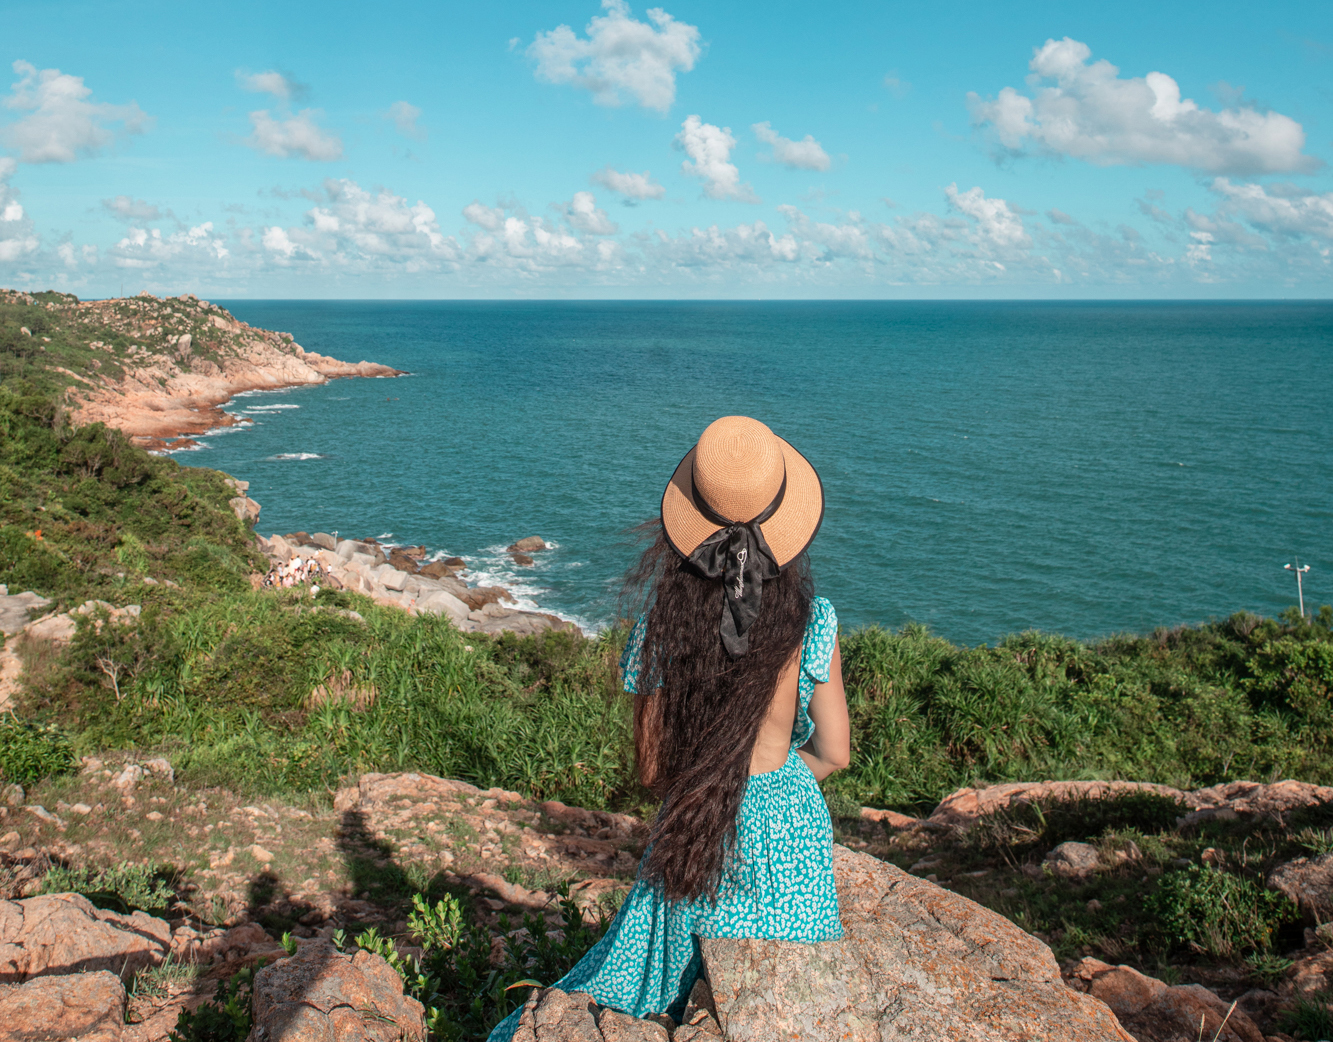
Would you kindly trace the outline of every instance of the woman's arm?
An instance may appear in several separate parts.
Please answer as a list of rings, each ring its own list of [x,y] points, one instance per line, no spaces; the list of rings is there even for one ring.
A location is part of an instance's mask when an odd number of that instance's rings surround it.
[[[808,711],[815,727],[812,737],[798,752],[806,762],[816,779],[821,781],[837,770],[846,768],[850,761],[850,730],[841,668],[840,647],[835,640],[830,666],[828,682],[815,684]]]

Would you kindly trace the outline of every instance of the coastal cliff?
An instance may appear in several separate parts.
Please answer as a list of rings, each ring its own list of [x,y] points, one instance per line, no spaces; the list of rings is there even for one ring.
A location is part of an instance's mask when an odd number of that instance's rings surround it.
[[[403,375],[398,369],[367,361],[347,362],[304,350],[289,333],[258,329],[238,320],[225,309],[189,294],[163,299],[144,293],[132,298],[80,301],[71,295],[0,290],[0,304],[25,305],[42,309],[30,325],[22,326],[17,342],[5,346],[28,359],[63,388],[64,401],[77,425],[100,422],[123,431],[138,445],[151,449],[188,447],[175,439],[242,422],[222,411],[221,405],[242,391],[320,384],[341,377],[391,377]]]

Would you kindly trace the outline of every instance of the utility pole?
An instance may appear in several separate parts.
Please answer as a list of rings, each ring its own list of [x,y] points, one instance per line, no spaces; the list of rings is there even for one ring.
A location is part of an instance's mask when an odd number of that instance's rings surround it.
[[[1297,558],[1297,563],[1295,567],[1289,563],[1284,565],[1284,569],[1294,572],[1297,580],[1298,588],[1298,597],[1300,614],[1302,619],[1304,619],[1302,576],[1310,570],[1310,565],[1300,566]]]

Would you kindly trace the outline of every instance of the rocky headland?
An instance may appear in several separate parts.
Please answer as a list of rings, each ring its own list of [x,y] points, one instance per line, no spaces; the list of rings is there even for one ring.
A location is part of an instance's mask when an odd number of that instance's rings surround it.
[[[100,422],[125,432],[139,445],[152,449],[188,447],[178,439],[241,422],[221,409],[233,396],[246,391],[319,384],[341,377],[397,377],[403,373],[386,365],[363,361],[350,363],[304,350],[290,334],[256,328],[236,319],[225,309],[189,294],[160,299],[145,292],[134,298],[85,301],[60,296],[42,303],[61,341],[24,326],[37,351],[54,356],[48,367],[66,382],[65,401],[78,425]],[[0,303],[36,304],[31,294],[0,289]]]

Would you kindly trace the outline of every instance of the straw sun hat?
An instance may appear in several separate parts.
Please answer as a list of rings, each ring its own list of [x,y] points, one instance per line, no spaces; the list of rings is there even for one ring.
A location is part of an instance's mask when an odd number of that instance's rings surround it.
[[[810,545],[820,527],[824,506],[823,488],[815,469],[798,451],[756,419],[728,415],[711,423],[676,469],[664,493],[661,506],[661,521],[671,545],[682,556],[689,559],[703,542],[730,524],[745,524],[772,510],[757,524],[777,566],[782,569]]]

